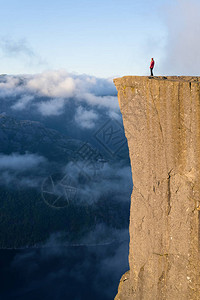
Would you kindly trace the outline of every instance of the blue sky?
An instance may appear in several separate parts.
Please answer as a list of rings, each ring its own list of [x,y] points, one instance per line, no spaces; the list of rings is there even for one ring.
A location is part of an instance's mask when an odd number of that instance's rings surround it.
[[[189,24],[191,20],[198,19],[200,5],[197,0],[153,0],[103,0],[99,1],[91,0],[64,0],[52,1],[36,0],[32,1],[28,0],[9,0],[1,1],[0,17],[1,21],[0,48],[0,73],[14,74],[29,73],[36,73],[53,69],[64,69],[69,72],[84,73],[100,77],[110,77],[126,75],[149,75],[149,58],[154,57],[156,61],[155,72],[162,74],[171,72],[177,74],[187,72],[197,74],[200,64],[193,59],[199,55],[197,50],[194,54],[195,39],[199,39],[198,34],[200,29],[195,29],[198,22],[192,30],[193,37],[186,35],[182,37],[182,29],[191,33]],[[188,44],[185,50],[189,52],[195,66],[192,70],[184,69],[181,65],[181,58],[182,45]],[[173,67],[169,69],[169,61]],[[178,24],[182,26],[180,31]]]

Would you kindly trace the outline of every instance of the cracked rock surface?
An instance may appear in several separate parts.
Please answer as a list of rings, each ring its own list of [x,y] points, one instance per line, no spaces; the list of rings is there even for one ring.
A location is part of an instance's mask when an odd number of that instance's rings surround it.
[[[122,276],[120,283],[118,293],[115,299],[120,300],[200,300],[200,245],[199,241],[200,217],[200,77],[161,77],[127,76],[114,80],[118,93],[118,98],[129,148],[134,188],[131,197],[130,224],[130,238],[129,259],[130,271]]]

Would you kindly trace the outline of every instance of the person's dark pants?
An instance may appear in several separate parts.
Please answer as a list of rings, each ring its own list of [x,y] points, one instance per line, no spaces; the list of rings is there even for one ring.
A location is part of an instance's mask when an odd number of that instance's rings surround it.
[[[153,75],[153,68],[150,68],[151,74],[152,77]]]

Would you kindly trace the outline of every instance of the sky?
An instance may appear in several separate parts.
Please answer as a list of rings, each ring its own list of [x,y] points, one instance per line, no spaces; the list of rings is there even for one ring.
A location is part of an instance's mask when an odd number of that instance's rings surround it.
[[[0,0],[1,5],[0,16],[1,23],[0,46],[0,73],[13,74],[29,74],[38,73],[49,70],[58,70],[63,69],[68,72],[80,74],[88,74],[93,76],[111,78],[126,75],[149,75],[149,64],[151,57],[155,57],[155,75],[198,75],[200,67],[199,43],[200,35],[200,22],[199,18],[200,6],[199,0],[117,0],[57,0],[36,0],[32,1],[22,0]]]

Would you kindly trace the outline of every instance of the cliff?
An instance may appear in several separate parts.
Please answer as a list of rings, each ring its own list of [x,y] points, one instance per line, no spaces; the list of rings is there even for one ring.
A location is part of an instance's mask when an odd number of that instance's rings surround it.
[[[200,77],[152,77],[129,76],[115,79],[114,82],[118,91],[118,97],[128,144],[134,185],[131,198],[130,223],[130,237],[129,260],[130,270],[121,279],[116,300],[196,300],[200,299],[200,218]]]

